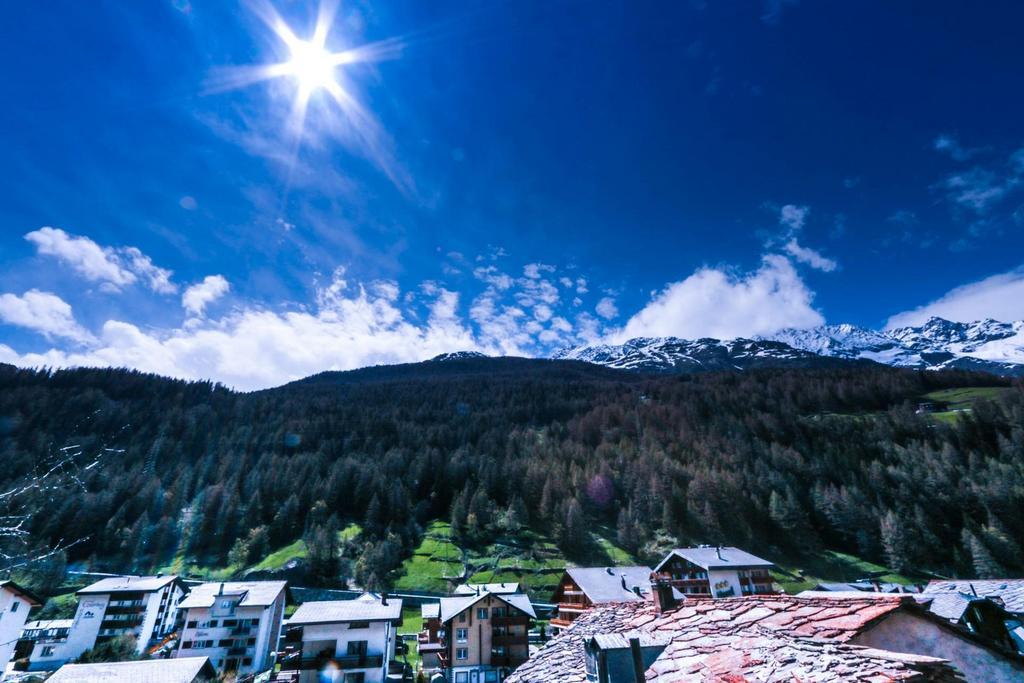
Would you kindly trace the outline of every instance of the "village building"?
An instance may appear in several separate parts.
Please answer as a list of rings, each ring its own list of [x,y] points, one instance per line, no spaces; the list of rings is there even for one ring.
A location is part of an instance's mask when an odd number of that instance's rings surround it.
[[[386,595],[364,593],[354,600],[304,602],[288,620],[288,640],[300,642],[300,649],[281,661],[281,671],[298,671],[297,683],[382,683],[387,679],[390,662],[396,657],[397,629],[402,619],[402,600],[389,599]]]
[[[28,659],[28,671],[52,671],[61,665],[53,662],[67,641],[73,623],[73,619],[62,619],[26,622],[16,647],[15,659]]]
[[[816,594],[805,597],[782,595],[756,595],[721,599],[690,597],[680,600],[669,584],[658,582],[652,587],[653,601],[616,603],[595,607],[581,616],[567,630],[538,651],[509,678],[509,683],[567,682],[635,683],[637,667],[644,681],[698,682],[713,680],[807,681],[840,681],[853,680],[1010,683],[1024,677],[1024,660],[997,649],[930,613],[909,595]]]
[[[205,583],[193,588],[187,597],[179,603],[179,609],[184,611],[184,625],[180,633],[176,657],[207,657],[218,672],[234,671],[239,674],[260,673],[272,667],[280,635],[287,596],[287,583],[283,581],[255,581],[243,582]]]
[[[176,631],[177,605],[186,590],[176,575],[162,576],[119,576],[105,578],[77,591],[78,606],[66,639],[61,642],[59,638],[39,649],[36,660],[30,661],[30,666],[37,670],[51,670],[77,658],[86,651],[120,636],[132,636],[136,641],[136,653],[140,655],[160,645]]]
[[[31,592],[19,586],[12,580],[0,581],[0,678],[6,669],[14,653],[16,645],[30,611],[34,607],[41,606],[42,601]]]
[[[113,683],[117,682],[148,683],[212,683],[218,675],[206,657],[193,657],[189,658],[130,661],[111,663],[65,664],[47,679],[47,683]]]
[[[643,601],[649,599],[651,568],[644,566],[619,566],[614,567],[580,568],[567,568],[550,601],[556,605],[557,612],[550,620],[550,627],[555,634],[565,628],[582,613],[594,605],[623,601]]]
[[[420,636],[420,650],[425,670],[438,670],[451,683],[498,683],[529,657],[528,631],[536,615],[527,595],[517,592],[509,592],[514,584],[468,584],[468,588],[457,589],[452,597],[441,598],[435,607],[423,606],[424,629]],[[487,587],[495,587],[499,592],[490,592]]]
[[[1024,653],[1024,579],[1000,579],[996,580],[969,580],[931,581],[920,596],[928,599],[929,610],[937,615],[946,618],[971,630],[989,634],[999,633],[1001,624],[1016,652]]]
[[[773,563],[734,547],[712,546],[673,549],[653,570],[659,580],[666,581],[684,596],[720,598],[747,595],[771,594],[776,592],[770,570],[774,567]]]

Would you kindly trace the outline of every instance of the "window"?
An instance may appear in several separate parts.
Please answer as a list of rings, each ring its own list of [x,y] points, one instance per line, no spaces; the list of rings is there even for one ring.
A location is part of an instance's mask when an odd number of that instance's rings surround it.
[[[248,638],[246,642],[247,646],[255,646],[256,642],[256,638]]]
[[[468,628],[457,628],[456,631],[456,641],[461,643],[468,642]]]
[[[221,639],[218,643],[218,647],[233,647],[234,643],[233,639]]]
[[[347,655],[352,656],[365,656],[367,652],[367,641],[349,641],[347,644]]]
[[[226,627],[233,627],[237,626],[239,620],[235,619],[226,619],[228,620],[224,620],[223,626]]]
[[[369,628],[369,622],[365,621],[355,621],[350,622],[349,629],[365,629]]]
[[[20,603],[16,600],[12,602],[11,609],[10,611],[13,613],[18,611],[19,604]]]
[[[468,672],[456,672],[455,683],[468,683]]]
[[[221,608],[226,609],[230,609],[232,606],[232,602],[229,600],[222,600],[220,606]]]
[[[43,657],[49,657],[53,655],[54,650],[54,646],[45,646],[42,648],[41,655]]]
[[[485,683],[497,683],[498,680],[496,671],[486,671],[484,674],[484,679]]]
[[[456,648],[456,660],[468,660],[468,648]]]
[[[252,658],[250,657],[245,657],[247,658],[243,658],[242,662],[243,666],[251,666],[252,664]]]
[[[483,620],[487,619],[488,615],[488,609],[485,607],[477,609],[477,617],[479,620]]]
[[[492,616],[497,618],[498,617],[502,617],[506,616],[506,607],[496,607],[492,609]]]
[[[189,628],[193,629],[197,628],[198,624],[199,623],[195,620],[191,620],[193,621],[188,621],[186,627]]]
[[[492,656],[503,657],[506,655],[506,650],[505,646],[493,646],[492,649]]]
[[[214,619],[215,620],[210,620],[208,623],[208,628],[214,628],[218,627],[218,620]]]
[[[192,641],[183,641],[181,645],[182,649],[191,649],[193,645]]]
[[[464,610],[463,612],[459,614],[459,622],[465,622],[466,620],[466,613]]]

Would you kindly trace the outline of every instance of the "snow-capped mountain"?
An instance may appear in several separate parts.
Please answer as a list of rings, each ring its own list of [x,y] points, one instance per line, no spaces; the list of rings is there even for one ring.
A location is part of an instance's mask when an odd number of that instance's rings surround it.
[[[448,352],[440,354],[430,359],[433,362],[442,362],[475,358],[485,358],[488,356],[480,352],[463,350],[465,351]]]
[[[717,340],[713,339],[686,340],[675,338],[637,338],[620,345],[592,345],[565,350],[555,354],[555,358],[578,359],[612,367],[642,371],[676,371],[758,367],[763,366],[819,366],[835,359],[872,361],[895,366],[931,369],[954,368],[980,370],[1002,375],[1024,376],[1024,321],[1006,323],[990,320],[960,323],[933,317],[921,326],[878,331],[847,324],[829,325],[808,329],[786,329],[774,334],[750,339]]]

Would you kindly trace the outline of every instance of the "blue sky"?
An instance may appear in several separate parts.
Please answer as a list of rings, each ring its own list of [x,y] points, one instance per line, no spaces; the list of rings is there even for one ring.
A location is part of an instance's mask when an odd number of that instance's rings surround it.
[[[783,327],[848,322],[871,327],[916,323],[934,314],[957,319],[1024,319],[1024,100],[1020,2],[932,3],[924,13],[910,3],[752,2],[340,2],[159,0],[87,3],[55,0],[7,7],[0,50],[5,140],[0,152],[0,361],[29,365],[124,365],[177,376],[214,378],[243,389],[268,386],[320,370],[423,359],[449,349],[539,355],[565,346],[642,335],[721,336],[768,334]],[[255,66],[290,62],[294,52],[273,28],[275,15],[302,40],[311,38],[320,17],[328,52],[346,55],[330,74],[338,90],[312,89],[301,130],[293,112],[303,79],[294,73],[242,85]]]

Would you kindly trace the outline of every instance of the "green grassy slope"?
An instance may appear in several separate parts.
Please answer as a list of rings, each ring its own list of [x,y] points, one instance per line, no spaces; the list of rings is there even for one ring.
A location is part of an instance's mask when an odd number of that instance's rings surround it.
[[[848,582],[870,577],[885,583],[896,583],[908,585],[922,581],[893,572],[887,568],[850,555],[833,551],[824,551],[817,556],[801,561],[801,566],[779,565],[779,569],[773,573],[773,577],[786,593],[793,594],[812,589],[818,582]]]
[[[931,414],[933,418],[947,423],[953,422],[964,412],[969,412],[976,401],[983,400],[993,400],[1011,389],[1006,387],[964,387],[935,391],[924,395],[922,399],[944,405],[945,409]]]

